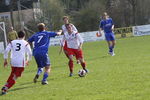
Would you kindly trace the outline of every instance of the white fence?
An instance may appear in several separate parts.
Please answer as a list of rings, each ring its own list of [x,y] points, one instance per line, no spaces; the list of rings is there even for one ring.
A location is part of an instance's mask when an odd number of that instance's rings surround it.
[[[103,32],[101,37],[97,37],[96,34],[98,31],[93,31],[91,32],[84,32],[80,33],[80,34],[84,40],[84,42],[93,41],[98,41],[105,40],[104,34]],[[62,38],[62,36],[58,36],[54,38],[51,38],[50,43],[50,45],[60,45],[60,41]]]
[[[150,25],[142,25],[140,26],[136,26],[132,27],[133,31],[133,35],[136,36],[149,35],[150,35]]]

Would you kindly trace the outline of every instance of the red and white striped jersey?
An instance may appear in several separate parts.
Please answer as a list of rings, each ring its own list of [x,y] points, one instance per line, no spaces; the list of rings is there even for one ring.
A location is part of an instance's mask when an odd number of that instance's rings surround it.
[[[64,33],[64,35],[62,41],[62,45],[64,45],[64,42],[67,41],[67,46],[68,48],[77,49],[79,48],[80,44],[83,44],[83,39],[80,35],[80,34],[73,31],[70,35],[68,32]]]
[[[11,52],[11,58],[10,56],[11,60],[11,66],[16,67],[25,67],[26,55],[27,53],[27,60],[31,60],[32,56],[32,52],[30,46],[27,41],[26,41],[22,39],[17,39],[19,40],[14,40],[9,43],[4,52],[4,59],[7,59],[8,58],[8,54],[10,50]]]
[[[66,24],[62,25],[62,29],[63,33],[66,33],[67,31],[67,29],[65,25]],[[72,24],[71,25],[73,30],[76,34],[78,32],[77,28]]]

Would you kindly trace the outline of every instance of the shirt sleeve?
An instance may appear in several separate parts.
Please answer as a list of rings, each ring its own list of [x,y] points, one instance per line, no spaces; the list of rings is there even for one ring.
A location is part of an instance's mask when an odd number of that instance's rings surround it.
[[[49,37],[55,37],[57,35],[56,32],[47,32],[49,35]]]
[[[80,43],[83,44],[83,39],[79,33],[76,33],[76,36]]]
[[[3,55],[4,59],[6,59],[8,58],[8,54],[11,49],[12,46],[11,43],[9,43],[6,48],[4,52],[4,57]]]
[[[113,24],[114,26],[114,23],[111,17],[112,26]]]
[[[34,40],[34,35],[32,35],[28,40],[28,42],[32,43]]]
[[[72,24],[73,31],[76,33],[78,32],[77,28]]]
[[[32,58],[32,53],[31,48],[29,44],[28,45],[27,43],[26,48],[27,59],[29,62]]]
[[[62,37],[60,45],[63,46],[64,46],[65,42],[66,38],[65,40],[65,35],[63,35],[63,39]]]
[[[103,29],[103,21],[100,21],[99,27]]]

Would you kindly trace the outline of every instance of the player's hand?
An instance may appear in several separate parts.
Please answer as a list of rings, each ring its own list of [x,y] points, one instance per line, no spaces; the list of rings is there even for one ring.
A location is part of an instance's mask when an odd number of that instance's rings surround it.
[[[62,52],[63,46],[62,45],[59,52],[59,56]]]
[[[79,52],[81,50],[81,46],[79,46],[78,49]]]
[[[5,60],[4,62],[4,66],[5,68],[8,64],[7,60]]]
[[[57,33],[57,35],[61,35],[62,34],[62,30],[59,30]]]
[[[29,65],[29,61],[26,61],[25,64],[27,67]]]
[[[98,32],[96,34],[97,37],[101,37],[102,35],[102,33]]]

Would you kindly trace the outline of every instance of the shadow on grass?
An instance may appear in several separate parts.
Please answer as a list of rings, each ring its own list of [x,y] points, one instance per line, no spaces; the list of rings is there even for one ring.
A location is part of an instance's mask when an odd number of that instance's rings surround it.
[[[33,82],[27,82],[25,83],[20,84],[17,86],[20,86],[24,85],[33,84]]]
[[[19,87],[14,89],[10,89],[9,92],[21,90],[30,88],[37,87],[36,85],[32,85],[34,86],[29,86]]]
[[[92,58],[88,58],[85,60],[93,60],[102,59],[110,57],[109,55],[105,55],[105,56],[96,57]]]

